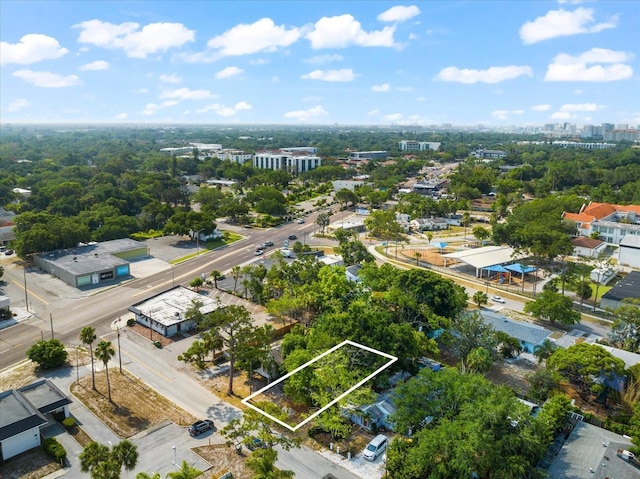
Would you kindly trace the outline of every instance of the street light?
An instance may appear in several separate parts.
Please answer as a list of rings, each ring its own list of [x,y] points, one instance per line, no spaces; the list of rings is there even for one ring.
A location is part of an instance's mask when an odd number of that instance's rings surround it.
[[[121,375],[122,373],[122,359],[121,352],[120,339],[119,324],[121,320],[121,318],[118,319],[117,330],[117,341],[118,345],[119,365],[119,369]]]
[[[177,460],[176,453],[177,455],[176,446],[174,445],[172,446],[174,459],[173,460],[173,465],[177,467]]]
[[[27,262],[23,263],[24,287],[25,293],[25,298],[26,308],[27,312],[29,312],[28,293],[27,289],[26,270],[26,263]]]

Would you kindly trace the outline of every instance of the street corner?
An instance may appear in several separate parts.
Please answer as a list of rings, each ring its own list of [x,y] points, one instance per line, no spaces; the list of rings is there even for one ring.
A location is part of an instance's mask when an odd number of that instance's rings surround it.
[[[129,319],[133,319],[133,315],[127,315],[116,318],[111,324],[111,328],[113,331],[117,331],[127,326],[127,323]]]

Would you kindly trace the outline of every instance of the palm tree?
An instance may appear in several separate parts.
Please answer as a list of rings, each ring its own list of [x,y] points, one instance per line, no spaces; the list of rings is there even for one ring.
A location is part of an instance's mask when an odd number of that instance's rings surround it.
[[[130,471],[134,469],[137,463],[138,459],[137,447],[131,442],[127,440],[123,440],[113,447],[111,453],[113,458],[120,464],[120,469],[123,465],[126,471]]]
[[[275,462],[277,458],[277,451],[271,448],[267,448],[265,449],[259,449],[253,452],[246,462],[247,467],[254,472],[253,479],[286,479],[294,477],[293,471],[283,470],[279,470],[275,468]]]
[[[161,479],[161,475],[157,472],[152,475],[145,472],[140,472],[136,474],[136,479]]]
[[[489,370],[493,363],[493,359],[489,351],[482,347],[478,347],[471,350],[466,359],[466,371],[462,372],[473,373],[483,373]]]
[[[183,459],[180,470],[169,472],[166,476],[167,479],[194,479],[199,476],[203,472],[191,466]]]
[[[414,256],[416,259],[416,266],[420,265],[419,264],[419,261],[422,256],[422,253],[418,251],[416,251],[414,252]]]
[[[105,369],[108,391],[108,398],[110,402],[113,402],[111,397],[110,386],[110,381],[108,369],[108,363],[115,354],[115,350],[112,346],[110,341],[103,340],[99,343],[95,349],[95,354],[97,358],[103,362]]]
[[[479,308],[484,304],[488,303],[488,297],[486,293],[481,291],[477,291],[473,296],[473,300]]]
[[[94,361],[93,348],[92,344],[97,338],[94,327],[87,326],[81,329],[80,335],[80,339],[82,343],[89,346],[91,361],[92,385],[93,390],[96,390],[95,381]]]
[[[545,339],[541,345],[534,351],[534,355],[538,358],[538,363],[541,363],[553,354],[557,350],[557,346],[554,343],[547,339]]]
[[[217,290],[218,289],[217,280],[223,277],[222,273],[218,270],[214,270],[212,271],[211,271],[210,275],[214,282],[214,286]]]
[[[239,279],[242,273],[242,270],[240,266],[236,265],[231,270],[231,274],[234,280],[234,291],[236,291],[238,279]]]
[[[99,464],[108,460],[110,455],[110,452],[108,447],[94,441],[89,443],[78,456],[80,463],[82,472],[87,472],[92,473],[93,469],[99,465]]]
[[[470,213],[468,212],[464,212],[462,216],[461,222],[464,227],[464,238],[466,241],[467,228],[470,224],[471,222]]]

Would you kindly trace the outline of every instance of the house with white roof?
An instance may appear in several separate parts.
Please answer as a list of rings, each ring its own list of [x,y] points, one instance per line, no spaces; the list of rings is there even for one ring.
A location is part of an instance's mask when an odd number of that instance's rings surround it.
[[[618,263],[624,266],[628,266],[633,268],[640,269],[640,235],[627,235],[621,240],[618,252]]]
[[[491,325],[497,331],[503,332],[519,341],[523,351],[530,353],[534,353],[551,334],[551,331],[543,327],[527,322],[512,320],[504,316],[491,311],[483,311],[481,314],[485,323]]]

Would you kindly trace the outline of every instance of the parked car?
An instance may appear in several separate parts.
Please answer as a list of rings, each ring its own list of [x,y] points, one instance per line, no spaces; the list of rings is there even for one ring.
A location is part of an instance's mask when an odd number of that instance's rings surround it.
[[[207,419],[205,420],[201,420],[194,423],[189,427],[189,434],[192,436],[197,436],[207,431],[215,429],[214,422],[211,420]]]
[[[267,248],[268,247],[273,246],[274,245],[273,241],[268,240],[270,241],[265,241],[264,244]]]
[[[5,255],[10,255],[14,253],[15,252],[11,249],[7,249],[5,252]]]
[[[498,303],[505,303],[505,301],[501,296],[495,295],[491,297],[491,300]]]
[[[263,441],[258,438],[254,436],[250,436],[252,437],[248,437],[245,441],[245,444],[248,449],[252,451],[257,449],[261,449],[266,447],[266,446]]]
[[[256,256],[260,256],[264,254],[264,250],[260,250],[262,249],[255,251],[254,255]]]
[[[373,438],[366,447],[363,453],[364,459],[370,461],[374,461],[386,448],[388,440],[386,436],[380,434]]]
[[[297,220],[298,225],[299,224],[303,224],[305,222],[304,219],[301,218]]]
[[[297,236],[293,234],[291,235],[289,235],[288,238],[290,240],[296,240],[297,238]]]

